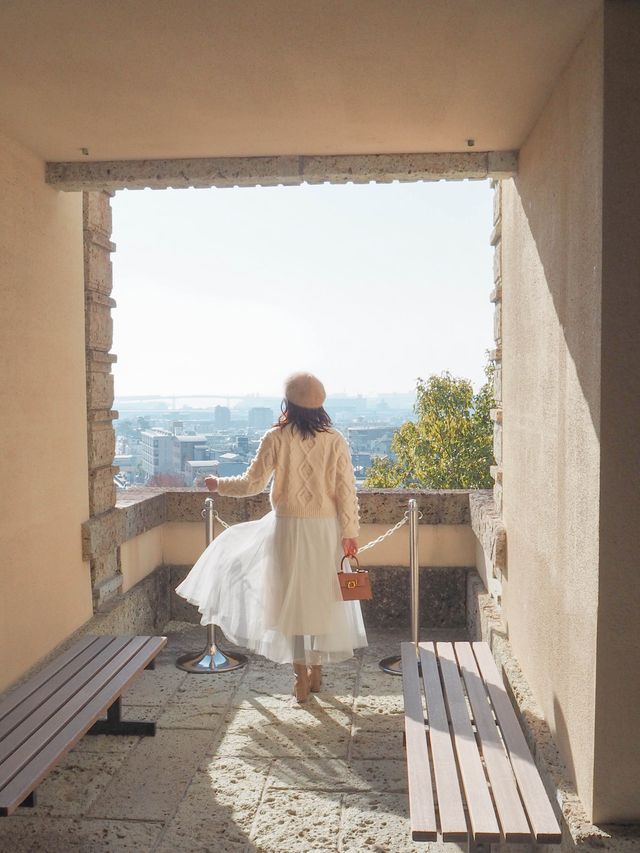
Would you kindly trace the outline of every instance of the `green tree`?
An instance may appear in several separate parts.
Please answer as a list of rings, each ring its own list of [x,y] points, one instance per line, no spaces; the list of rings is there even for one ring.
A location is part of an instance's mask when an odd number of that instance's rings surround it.
[[[486,369],[487,381],[475,395],[471,383],[464,379],[453,377],[449,372],[432,376],[426,381],[418,378],[415,411],[418,420],[405,423],[395,432],[390,449],[396,454],[395,462],[385,458],[375,459],[367,474],[365,486],[383,488],[415,488],[448,489],[489,488],[493,483],[489,469],[493,462],[493,427],[489,412],[493,405],[492,384],[493,369],[491,365]]]

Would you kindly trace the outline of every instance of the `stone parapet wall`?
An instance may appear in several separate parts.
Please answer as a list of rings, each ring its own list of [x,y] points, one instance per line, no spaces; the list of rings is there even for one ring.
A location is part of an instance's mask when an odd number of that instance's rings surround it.
[[[422,567],[419,574],[420,578],[419,604],[421,635],[431,629],[459,629],[464,632],[467,625],[466,598],[467,578],[470,567]],[[366,629],[381,629],[406,628],[407,640],[410,635],[410,573],[407,568],[394,566],[377,566],[369,568],[373,596],[373,600],[361,602]],[[201,618],[197,609],[176,594],[175,589],[184,579],[192,566],[171,566],[169,585],[171,619],[184,622],[199,623]]]
[[[83,546],[85,558],[89,559],[167,522],[200,522],[205,499],[210,493],[201,489],[168,489],[135,487],[130,489],[119,499],[114,511],[94,516],[83,525]],[[388,489],[371,490],[358,491],[361,522],[365,524],[394,524],[402,518],[408,507],[409,498],[415,499],[423,516],[420,523],[424,525],[469,525],[471,521],[469,498],[470,492],[465,490],[441,491]],[[268,491],[242,500],[214,495],[215,508],[223,519],[231,524],[260,518],[271,510]]]
[[[192,565],[204,544],[203,506],[209,493],[204,490],[145,488],[131,488],[112,510],[93,516],[82,525],[83,558],[91,561],[94,582],[104,593],[101,607],[106,607],[110,598],[130,586],[162,564]],[[406,513],[410,499],[415,499],[422,514],[419,554],[421,567],[428,572],[424,595],[426,608],[436,608],[428,618],[436,624],[463,624],[466,618],[464,611],[457,610],[450,602],[465,600],[459,589],[453,594],[451,584],[459,584],[466,569],[475,566],[475,558],[468,491],[410,491],[394,490],[364,490],[359,493],[363,531],[362,544],[395,525]],[[378,603],[370,606],[373,610],[386,609],[389,614],[408,612],[408,575],[387,574],[408,565],[408,525],[362,559],[378,579]],[[215,496],[215,509],[226,522],[233,524],[262,518],[271,508],[268,492],[242,500],[219,496]],[[425,592],[437,577],[439,582],[432,597]],[[440,598],[449,602],[446,606],[436,604]],[[146,536],[156,530],[159,537]],[[390,597],[382,592],[388,589]]]

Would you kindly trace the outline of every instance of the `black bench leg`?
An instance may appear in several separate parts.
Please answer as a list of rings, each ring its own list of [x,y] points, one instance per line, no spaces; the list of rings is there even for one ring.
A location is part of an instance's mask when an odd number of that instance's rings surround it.
[[[35,789],[20,803],[20,807],[34,807],[37,803],[37,799]]]
[[[126,721],[121,719],[121,698],[119,697],[110,707],[107,712],[107,719],[97,721],[86,733],[90,735],[106,734],[125,735],[154,736],[156,732],[156,726],[155,722],[136,721]]]

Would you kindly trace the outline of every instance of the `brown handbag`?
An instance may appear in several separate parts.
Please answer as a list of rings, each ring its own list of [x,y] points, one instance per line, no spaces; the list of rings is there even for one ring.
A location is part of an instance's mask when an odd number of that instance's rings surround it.
[[[356,600],[368,600],[372,599],[372,591],[370,583],[369,572],[359,567],[359,563],[356,556],[351,558],[344,556],[341,561],[340,568],[337,575],[341,590],[343,600],[347,601]],[[349,561],[350,558],[356,561],[356,570],[344,571],[344,566],[345,560]]]

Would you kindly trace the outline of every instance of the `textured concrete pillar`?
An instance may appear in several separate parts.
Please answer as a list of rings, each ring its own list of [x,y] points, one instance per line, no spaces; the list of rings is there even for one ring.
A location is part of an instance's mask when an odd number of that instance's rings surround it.
[[[115,434],[112,422],[118,415],[113,409],[114,389],[111,368],[117,357],[111,353],[113,326],[111,310],[116,304],[111,296],[112,284],[112,268],[110,254],[116,249],[111,240],[112,223],[109,192],[84,192],[83,197],[83,220],[85,299],[85,326],[89,479],[89,504],[91,518],[114,511],[116,494],[113,477],[117,470],[112,464],[115,450]],[[90,558],[94,607],[98,610],[104,602],[119,592],[122,584],[118,546],[110,546],[102,552],[86,554]]]

